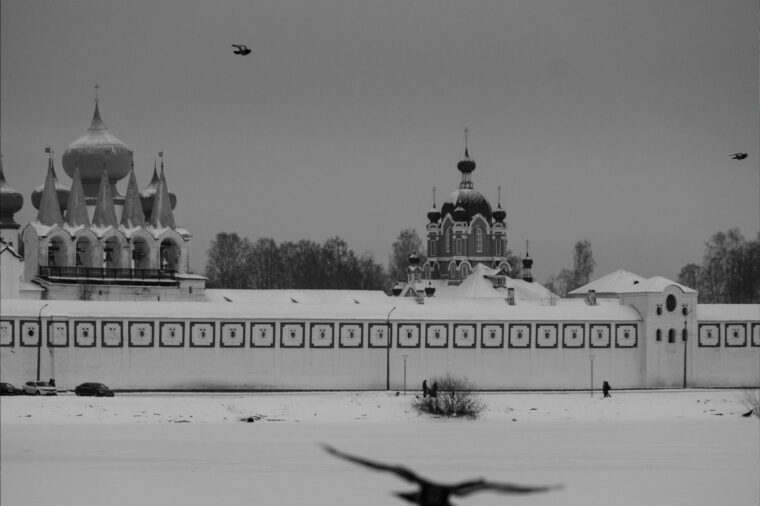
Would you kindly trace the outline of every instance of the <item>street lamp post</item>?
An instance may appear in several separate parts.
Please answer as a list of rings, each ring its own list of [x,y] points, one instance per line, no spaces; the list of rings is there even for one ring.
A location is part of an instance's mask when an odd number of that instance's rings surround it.
[[[593,375],[594,371],[594,366],[593,368],[594,360],[594,354],[589,354],[590,362],[590,393],[591,397],[593,397],[594,389]]]
[[[407,380],[407,359],[408,355],[404,354],[405,355],[402,355],[404,366],[403,387],[405,397],[407,388],[406,386],[407,384],[406,378]]]
[[[392,339],[392,328],[390,325],[390,319],[391,313],[396,309],[395,305],[389,312],[386,319],[386,330],[387,328],[386,337],[387,341],[386,346],[386,390],[390,390],[390,350]]]
[[[36,380],[40,382],[40,371],[41,353],[42,331],[42,327],[41,312],[50,304],[44,304],[40,309],[38,313],[38,333],[37,356]]]

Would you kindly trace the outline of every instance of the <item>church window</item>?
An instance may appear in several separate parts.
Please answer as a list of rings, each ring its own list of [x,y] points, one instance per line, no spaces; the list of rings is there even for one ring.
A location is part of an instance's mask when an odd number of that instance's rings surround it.
[[[469,269],[468,265],[464,264],[463,264],[461,268],[462,279],[468,276],[469,274]]]
[[[496,239],[496,255],[501,255],[502,253],[502,243],[501,239]]]
[[[666,301],[666,309],[670,312],[674,311],[676,307],[677,303],[676,299],[674,295],[671,294],[667,296]]]
[[[445,234],[445,249],[446,253],[450,253],[451,251],[451,229],[446,229]]]
[[[483,231],[480,227],[476,229],[475,238],[475,243],[476,252],[482,252],[483,250]]]
[[[434,257],[436,254],[436,244],[435,240],[430,240],[429,243],[429,256]]]
[[[673,329],[671,328],[668,333],[668,343],[675,343],[675,338],[676,334],[675,329]]]
[[[456,253],[457,255],[461,255],[462,253],[462,240],[463,239],[460,238],[456,239]]]
[[[656,332],[656,341],[658,341],[658,342],[662,340],[662,333],[661,329],[657,329]]]
[[[456,266],[454,262],[452,262],[449,267],[449,278],[452,279],[456,279]]]

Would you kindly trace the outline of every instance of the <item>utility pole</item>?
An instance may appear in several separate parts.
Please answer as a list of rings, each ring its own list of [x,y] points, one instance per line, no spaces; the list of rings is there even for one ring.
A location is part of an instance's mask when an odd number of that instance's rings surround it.
[[[390,325],[390,319],[391,313],[396,309],[395,305],[389,312],[387,316],[386,323],[386,330],[387,328],[386,337],[387,341],[386,346],[386,390],[389,391],[390,389],[390,349],[392,341],[392,328]]]
[[[593,354],[589,354],[590,362],[590,394],[593,399],[594,387],[593,377],[594,375],[594,359],[595,355]]]
[[[43,331],[41,316],[42,311],[50,304],[44,304],[40,309],[38,313],[38,332],[37,355],[36,380],[36,381],[40,381],[40,373],[41,351],[41,346]]]

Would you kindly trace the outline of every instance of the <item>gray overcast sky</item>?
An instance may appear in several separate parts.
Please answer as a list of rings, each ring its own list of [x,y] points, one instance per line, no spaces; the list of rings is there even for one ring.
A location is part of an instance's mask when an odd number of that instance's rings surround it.
[[[178,197],[175,220],[194,234],[193,267],[202,272],[209,241],[222,230],[252,238],[272,237],[279,241],[342,236],[356,252],[368,250],[385,265],[391,244],[402,228],[415,227],[423,238],[434,185],[438,188],[438,206],[459,184],[456,162],[463,156],[463,129],[470,128],[470,151],[478,166],[473,175],[475,187],[496,205],[499,184],[508,218],[510,248],[521,254],[529,238],[538,281],[572,265],[572,248],[577,239],[590,238],[597,263],[596,277],[622,267],[642,275],[675,278],[683,264],[701,261],[705,241],[716,231],[738,226],[747,237],[754,237],[759,228],[758,0],[711,0],[337,1],[34,1],[4,0],[1,5],[0,88],[1,147],[8,184],[25,194],[26,204],[16,220],[23,224],[36,216],[28,196],[45,178],[47,145],[54,147],[59,178],[70,185],[59,156],[90,125],[95,83],[100,84],[101,114],[109,130],[134,150],[139,187],[147,186],[157,151],[165,151],[168,186]],[[230,43],[249,43],[254,52],[245,58],[233,55]],[[728,159],[737,150],[751,154],[743,163]]]

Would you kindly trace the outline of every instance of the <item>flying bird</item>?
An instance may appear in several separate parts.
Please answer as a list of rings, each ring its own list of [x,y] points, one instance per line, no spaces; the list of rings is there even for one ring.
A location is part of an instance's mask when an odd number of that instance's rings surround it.
[[[326,451],[335,456],[380,471],[389,471],[408,481],[418,484],[421,489],[411,492],[395,492],[397,496],[413,504],[420,506],[454,506],[449,500],[450,496],[456,496],[463,497],[481,491],[492,491],[510,494],[527,494],[561,489],[563,485],[539,486],[526,486],[513,484],[490,482],[481,479],[452,484],[443,484],[435,483],[419,476],[410,470],[399,465],[388,465],[371,461],[344,453],[328,445],[322,445]]]
[[[746,153],[737,153],[730,155],[730,159],[731,158],[735,160],[743,160],[748,157],[748,154]]]
[[[248,45],[240,44],[232,44],[232,47],[238,48],[234,51],[235,54],[240,55],[247,55],[252,52],[251,51],[247,46]]]

